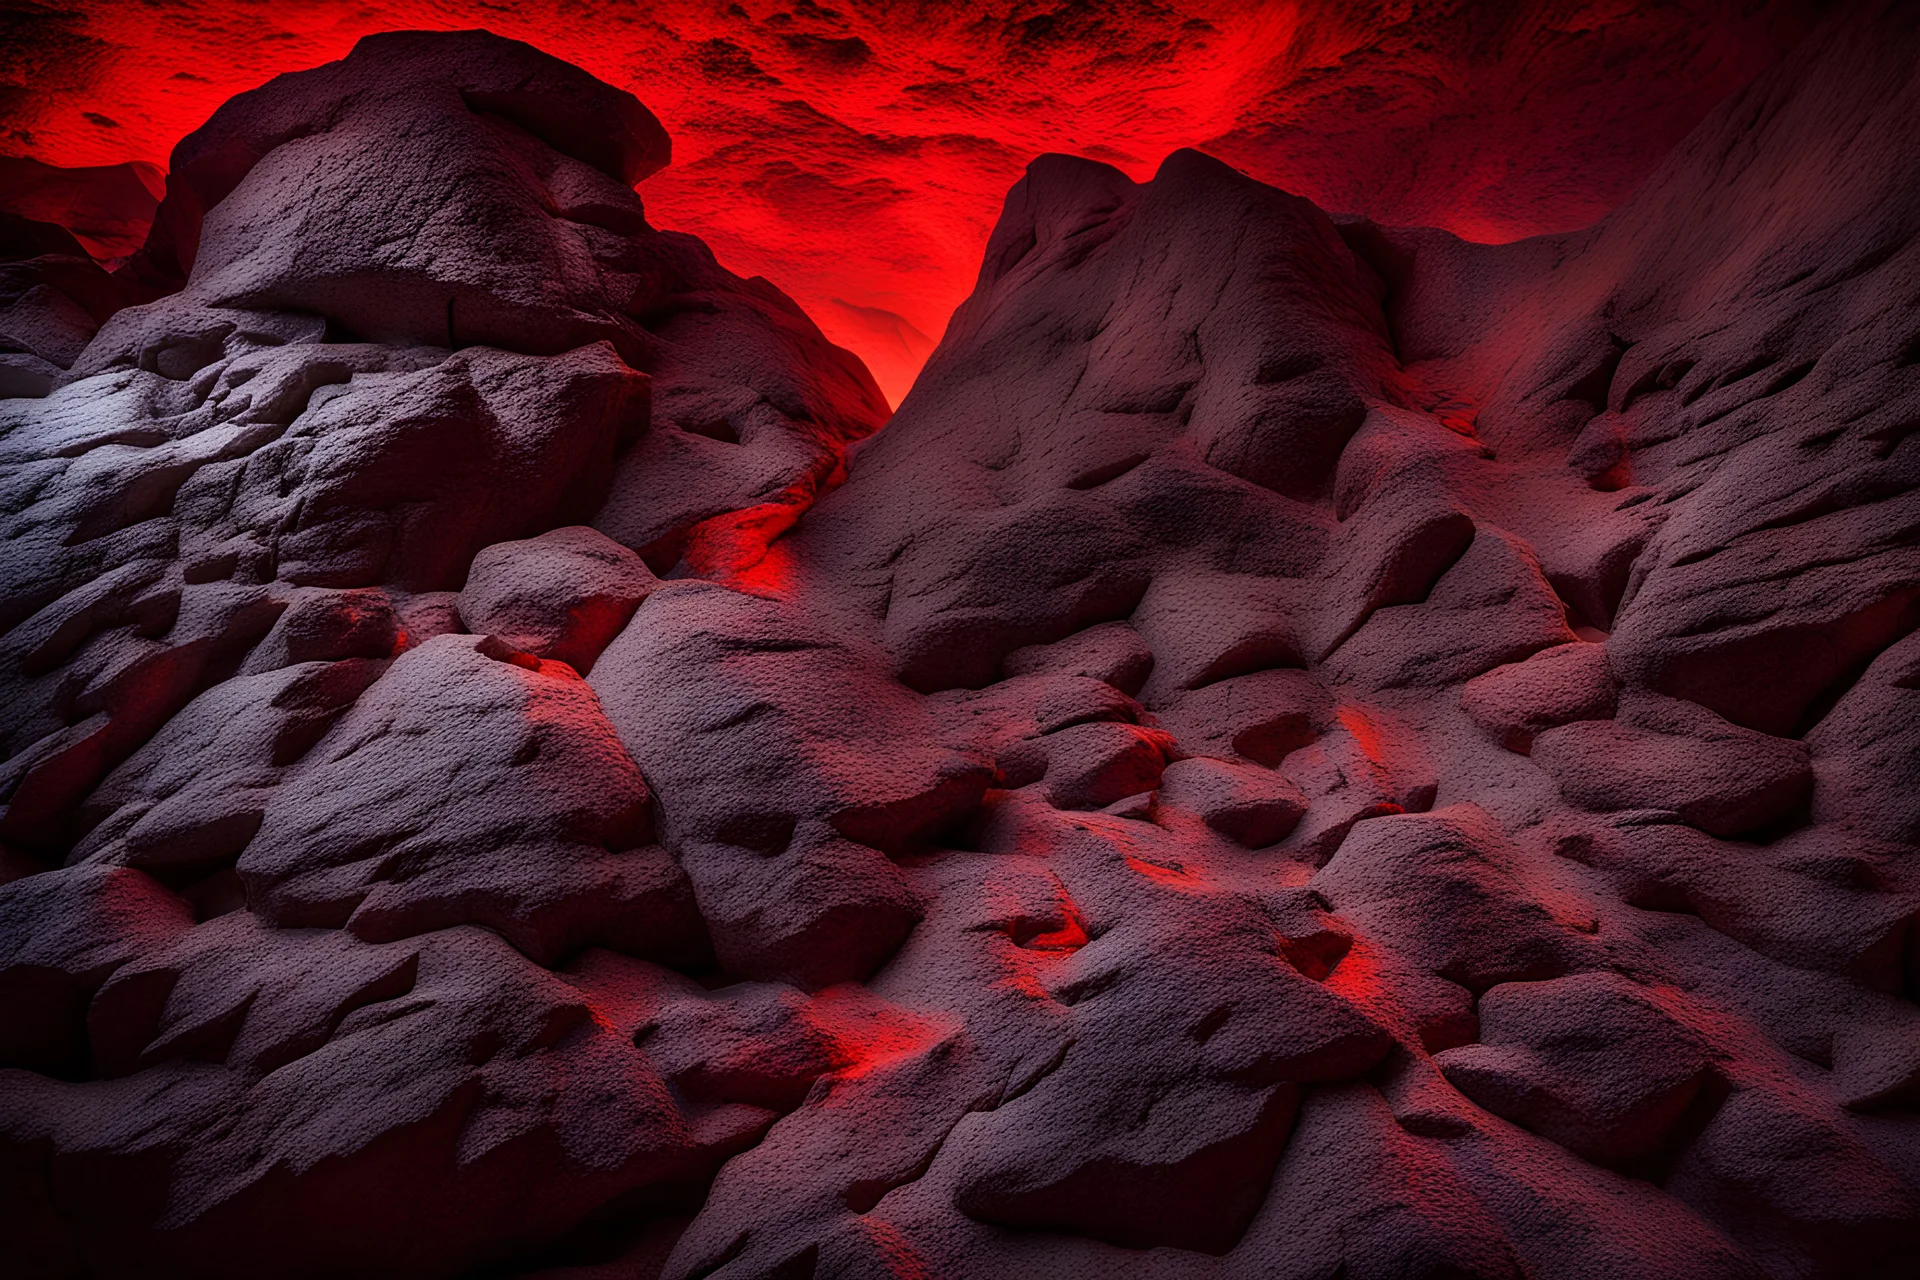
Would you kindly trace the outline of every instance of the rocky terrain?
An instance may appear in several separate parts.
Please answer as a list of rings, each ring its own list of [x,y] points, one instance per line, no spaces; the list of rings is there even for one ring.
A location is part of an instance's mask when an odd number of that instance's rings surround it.
[[[292,5],[206,0],[7,0],[0,20],[0,209],[62,224],[81,238],[118,223],[125,203],[98,181],[146,197],[125,161],[164,165],[170,148],[234,94],[345,55],[360,36],[390,30],[483,28],[530,43],[640,97],[673,134],[675,163],[646,181],[646,206],[655,224],[697,232],[733,270],[775,280],[835,342],[859,354],[893,405],[905,394],[971,282],[1003,196],[1034,157],[1054,152],[1097,157],[1144,179],[1171,150],[1190,145],[1327,208],[1494,242],[1585,227],[1622,202],[1694,124],[1805,36],[1832,0],[1498,0],[1080,0],[645,0],[304,0]],[[48,174],[13,154],[67,167]]]
[[[234,100],[176,148],[155,229],[125,269],[107,274],[58,226],[0,223],[0,866],[0,1257],[23,1276],[824,1277],[1904,1277],[1920,1243],[1920,220],[1920,17],[1896,3],[1841,15],[1706,120],[1629,203],[1587,231],[1494,247],[1342,217],[1185,150],[1143,184],[1094,161],[1046,156],[1010,193],[974,288],[900,410],[782,294],[647,221],[633,186],[668,161],[668,137],[639,101],[531,48],[483,34],[392,34]]]

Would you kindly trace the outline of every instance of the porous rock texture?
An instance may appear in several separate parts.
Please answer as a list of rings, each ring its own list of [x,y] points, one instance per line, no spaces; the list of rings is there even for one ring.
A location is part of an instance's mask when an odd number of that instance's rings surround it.
[[[0,892],[0,1250],[29,1275],[715,1277],[1899,1277],[1920,1250],[1920,634],[1920,132],[1916,15],[1899,5],[1844,14],[1704,123],[1636,198],[1590,231],[1496,248],[1343,220],[1188,151],[1141,185],[1096,162],[1046,157],[1013,189],[971,298],[887,429],[872,381],[767,283],[732,278],[694,240],[649,228],[629,185],[666,160],[667,141],[638,102],[528,48],[482,35],[391,35],[235,100],[178,148],[154,237],[112,285],[161,297],[40,328],[0,409],[4,486],[5,873]],[[52,239],[8,270],[57,274],[74,255]]]

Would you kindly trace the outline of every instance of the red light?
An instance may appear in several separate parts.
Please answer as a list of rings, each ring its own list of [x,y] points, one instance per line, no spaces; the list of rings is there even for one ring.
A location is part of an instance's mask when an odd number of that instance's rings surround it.
[[[1170,150],[1194,145],[1324,206],[1494,241],[1586,225],[1621,200],[1698,118],[1808,28],[1808,5],[1777,4],[1734,21],[1622,0],[1604,0],[1506,19],[1493,34],[1476,6],[1355,7],[1339,1],[1185,0],[1176,4],[1045,7],[1009,3],[812,5],[537,0],[512,6],[416,0],[257,6],[103,0],[82,12],[44,11],[8,65],[29,68],[34,91],[0,107],[1,149],[67,166],[165,160],[172,145],[228,98],[272,76],[343,56],[360,35],[387,29],[484,27],[534,44],[638,95],[674,135],[675,164],[640,187],[654,224],[700,235],[735,272],[768,276],[800,303],[831,339],[858,352],[896,403],[974,279],[982,247],[1006,191],[1034,155],[1057,150],[1105,160],[1144,180]]]

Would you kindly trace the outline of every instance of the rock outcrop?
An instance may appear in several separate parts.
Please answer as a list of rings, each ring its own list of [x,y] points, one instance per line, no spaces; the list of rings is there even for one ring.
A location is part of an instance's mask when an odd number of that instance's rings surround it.
[[[1920,31],[1894,4],[1842,16],[1704,123],[1635,199],[1588,232],[1495,248],[1343,218],[1186,151],[1141,185],[1096,162],[1048,156],[1012,191],[970,298],[892,422],[866,373],[766,282],[733,278],[694,239],[652,229],[631,186],[667,159],[666,135],[635,100],[529,48],[481,34],[393,34],[235,100],[179,147],[155,232],[129,272],[160,297],[40,328],[0,411],[4,488],[0,942],[0,1244],[25,1275],[710,1277],[1031,1276],[1897,1277],[1920,1249],[1920,637],[1920,202],[1903,162],[1920,147]],[[65,242],[31,227],[29,272],[64,270]]]

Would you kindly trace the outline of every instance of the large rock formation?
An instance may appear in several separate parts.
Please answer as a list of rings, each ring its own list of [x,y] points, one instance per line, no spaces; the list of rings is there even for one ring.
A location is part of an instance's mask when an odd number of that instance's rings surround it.
[[[1499,248],[1343,220],[1188,151],[1140,186],[1098,163],[1049,156],[1012,191],[974,292],[890,426],[870,379],[768,284],[728,276],[694,240],[649,228],[629,185],[666,160],[666,138],[638,102],[526,47],[480,35],[392,35],[234,101],[176,152],[166,204],[134,272],[160,299],[111,312],[74,352],[48,347],[0,406],[4,488],[5,872],[0,892],[0,1245],[28,1275],[655,1277],[944,1276],[1897,1277],[1920,1249],[1920,862],[1920,199],[1902,163],[1920,147],[1915,18],[1897,5],[1838,21],[1707,121],[1631,203],[1588,232]]]
[[[629,0],[306,0],[297,6],[166,0],[165,21],[152,21],[151,0],[89,0],[85,5],[14,2],[0,12],[0,149],[70,166],[138,156],[156,162],[233,93],[342,54],[356,37],[396,26],[482,25],[589,68],[639,96],[674,127],[677,163],[647,182],[647,208],[660,225],[696,227],[725,263],[777,281],[834,340],[855,350],[898,404],[972,280],[1001,197],[1036,155],[1087,148],[1138,177],[1175,147],[1190,144],[1331,209],[1493,241],[1584,227],[1624,200],[1693,125],[1807,34],[1831,0],[1505,0],[1490,14],[1485,0],[972,0],[748,1],[646,0],[643,20]],[[53,170],[0,156],[0,209],[62,224],[118,257],[138,248],[147,227],[125,244],[141,182],[129,169]]]

